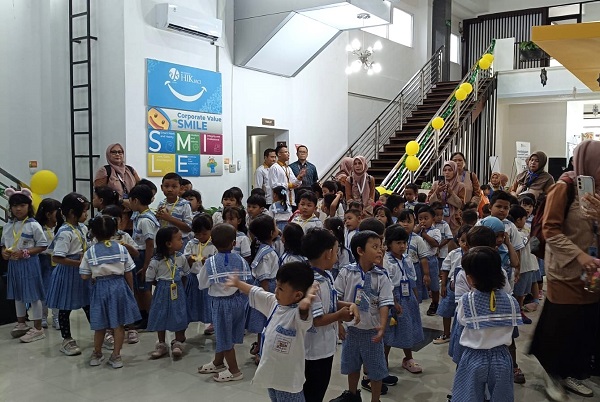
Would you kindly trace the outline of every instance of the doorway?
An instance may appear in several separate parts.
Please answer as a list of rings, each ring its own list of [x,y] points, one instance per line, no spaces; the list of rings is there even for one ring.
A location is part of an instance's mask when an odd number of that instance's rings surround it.
[[[289,143],[289,130],[272,128],[247,126],[247,134],[248,174],[248,186],[246,194],[249,195],[255,184],[254,174],[257,168],[262,164],[264,159],[263,154],[266,149],[271,148],[275,148],[278,142],[282,142]]]

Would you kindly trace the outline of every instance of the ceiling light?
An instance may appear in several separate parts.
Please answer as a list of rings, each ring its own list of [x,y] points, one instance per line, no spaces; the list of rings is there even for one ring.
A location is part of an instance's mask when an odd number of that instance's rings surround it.
[[[364,38],[364,31],[362,31],[363,38],[362,43],[356,38],[352,40],[351,44],[346,46],[346,50],[357,58],[345,69],[347,75],[348,74],[360,71],[362,67],[366,71],[369,76],[380,72],[382,68],[379,63],[375,63],[372,59],[373,53],[382,49],[382,44],[378,39],[374,44],[363,49],[363,46],[366,44]],[[363,21],[368,20],[371,16],[367,13],[361,13],[356,16]]]

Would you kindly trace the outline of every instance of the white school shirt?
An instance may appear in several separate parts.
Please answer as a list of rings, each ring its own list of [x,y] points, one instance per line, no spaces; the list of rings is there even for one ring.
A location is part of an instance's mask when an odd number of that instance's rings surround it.
[[[310,218],[306,219],[303,219],[299,213],[298,215],[297,215],[293,218],[291,222],[297,224],[301,226],[305,234],[307,233],[309,229],[316,227],[319,228],[323,228],[323,223],[318,217],[313,214]]]
[[[251,255],[251,244],[250,240],[247,235],[240,231],[236,232],[236,243],[232,252],[236,253],[240,255],[245,258]]]
[[[210,240],[203,244],[200,244],[199,240],[193,237],[186,245],[184,251],[184,256],[187,260],[190,257],[194,257],[195,261],[192,265],[190,273],[194,274],[198,274],[203,266],[202,259],[206,259],[218,252],[216,248]]]
[[[523,240],[523,235],[519,231],[517,227],[512,222],[507,219],[504,219],[503,222],[505,228],[505,232],[509,234],[509,237],[515,251],[519,251],[525,247],[525,244]]]
[[[305,339],[306,360],[320,360],[334,355],[336,348],[338,329],[337,320],[327,325],[317,327],[313,326],[308,330]],[[312,313],[313,319],[328,314],[337,312],[337,294],[333,285],[333,278],[329,271],[324,271],[313,268],[315,281],[318,286],[317,291],[312,303]]]
[[[539,270],[539,267],[536,256],[531,253],[531,249],[528,235],[526,234],[525,230],[522,229],[518,231],[521,233],[524,244],[524,248],[521,250],[520,257],[520,273],[525,273]]]
[[[252,276],[259,281],[266,280],[270,280],[275,278],[279,269],[279,258],[277,254],[274,249],[270,246],[265,246],[270,248],[269,252],[265,255],[264,255],[260,261],[257,261],[257,258],[252,262],[251,267]]]
[[[272,190],[269,184],[269,169],[270,168],[263,164],[257,168],[255,172],[255,188],[262,188],[265,192],[265,198],[267,204],[272,204]]]
[[[115,241],[120,244],[123,245],[128,245],[132,247],[137,249],[138,245],[128,233],[121,230],[118,230],[116,234],[112,237],[111,236],[110,240]],[[91,240],[90,245],[94,245],[98,243],[98,241],[95,237]]]
[[[400,287],[402,280],[410,280],[415,281],[417,279],[413,264],[410,258],[406,254],[400,259],[395,258],[391,253],[386,253],[383,260],[383,265],[388,274],[394,288]],[[403,277],[399,264],[402,265],[402,269],[405,271],[404,274],[405,279]],[[404,262],[407,265],[403,265]]]
[[[165,258],[153,257],[146,271],[146,282],[151,282],[161,280],[172,281],[172,260],[169,261],[170,269]],[[182,277],[190,273],[190,267],[185,257],[181,253],[176,253],[175,259],[176,269],[179,270]]]
[[[133,238],[136,244],[136,248],[141,251],[146,249],[146,240],[150,239],[155,240],[156,234],[160,228],[159,224],[154,215],[150,210],[138,215],[133,219],[134,224],[133,233]]]
[[[292,210],[290,205],[287,205],[287,209],[283,209],[285,204],[280,201],[272,203],[267,213],[277,222],[288,222],[292,215]]]
[[[421,259],[429,257],[432,255],[430,249],[425,242],[418,234],[414,233],[410,233],[409,236],[408,247],[407,252],[411,259],[414,264],[419,263]]]
[[[350,231],[349,232],[347,228],[345,228],[345,247],[346,249],[351,250],[350,244],[353,237],[357,232],[358,234],[358,229],[355,229]]]
[[[442,240],[446,240],[448,239],[452,240],[454,238],[453,234],[449,225],[446,221],[443,220],[439,223],[434,223],[434,227],[440,231],[442,236]],[[447,244],[440,248],[439,247],[438,256],[440,258],[446,258],[448,255],[448,244]]]
[[[269,187],[273,189],[278,186],[283,186],[287,191],[287,200],[290,205],[296,205],[294,197],[294,187],[290,188],[290,184],[301,186],[302,181],[297,179],[293,172],[286,163],[283,167],[278,161],[269,168]]]
[[[76,255],[83,254],[84,248],[87,249],[87,227],[80,223],[72,228],[70,225],[65,223],[61,227],[55,237],[53,243],[48,247],[52,249],[53,256],[64,257],[71,255]]]
[[[302,391],[305,380],[305,334],[312,325],[312,318],[311,309],[309,309],[307,319],[303,320],[300,316],[300,311],[297,305],[281,306],[277,302],[274,294],[264,291],[261,287],[253,286],[249,294],[249,304],[266,316],[268,320],[262,336],[264,342],[261,348],[261,359],[252,382],[264,387],[286,392],[297,393]]]
[[[44,225],[43,228],[44,234],[46,238],[48,246],[49,245],[53,242],[55,236],[54,231],[55,228],[50,228]],[[48,248],[46,248],[41,254],[52,256],[52,251]],[[51,264],[54,265],[54,263]]]
[[[96,247],[105,247],[103,243],[96,243],[87,250],[82,259],[80,264],[79,271],[80,275],[90,275],[94,278],[103,276],[114,275],[124,275],[124,273],[132,271],[135,267],[133,260],[125,247],[119,244],[119,253],[109,257],[118,256],[127,262],[124,263],[120,262],[106,263],[102,263],[95,265],[90,264],[90,258],[94,258],[94,251]]]
[[[459,299],[457,309],[457,318],[460,324],[464,326],[464,328],[459,341],[460,345],[473,349],[491,349],[495,347],[503,345],[510,346],[513,340],[512,336],[514,327],[510,326],[494,327],[476,329],[470,329],[466,326],[466,322],[462,300]]]
[[[344,324],[348,326],[353,326],[359,329],[367,330],[376,328],[381,326],[379,308],[386,306],[394,306],[393,289],[392,282],[385,272],[382,268],[375,267],[366,273],[362,271],[359,265],[355,263],[347,266],[341,269],[334,283],[334,286],[338,294],[338,299],[354,303],[356,301],[357,289],[364,284],[363,275],[371,275],[372,285],[368,291],[374,293],[371,297],[368,315],[361,311],[360,323],[356,324],[352,321]]]
[[[425,229],[427,234],[438,242],[438,244],[441,242],[442,236],[441,232],[433,226],[428,229]],[[425,244],[426,250],[427,250],[429,255],[434,257],[437,253],[438,249],[437,247],[432,247],[428,242],[423,239]]]
[[[448,278],[452,281],[455,272],[457,268],[462,266],[462,262],[463,252],[461,248],[453,249],[444,260],[441,267],[441,271],[445,271],[448,272]]]
[[[283,254],[279,257],[279,265],[281,266],[288,263],[297,262],[308,263],[308,261],[305,257],[301,255],[293,254],[289,253],[284,250]]]
[[[197,277],[199,284],[199,289],[208,289],[209,296],[216,297],[226,297],[231,296],[239,290],[234,287],[229,287],[224,284],[226,283],[211,283],[209,279],[210,270],[212,273],[213,267],[219,274],[227,271],[224,269],[216,269],[219,267],[214,265],[218,263],[217,253],[216,253],[207,259],[203,267],[197,275]],[[230,273],[238,276],[243,281],[245,277],[250,278],[250,268],[245,259],[238,255],[232,253],[228,253],[230,258],[233,260],[229,267]]]
[[[222,214],[222,210],[220,210],[215,212],[214,212],[212,216],[213,223],[214,225],[219,224],[224,222]]]
[[[472,290],[468,283],[465,271],[461,269],[461,271],[457,274],[455,286],[455,302],[459,302],[460,298],[466,293]],[[502,269],[502,273],[505,279],[505,284],[502,290],[511,295],[512,290],[511,284],[508,278],[506,270]]]
[[[12,248],[13,251],[27,249],[33,247],[48,247],[48,241],[41,225],[32,218],[27,218],[26,220],[20,221],[13,220],[7,223],[3,228],[1,240],[2,246],[8,249]]]
[[[168,212],[174,217],[180,220],[185,223],[191,228],[193,217],[189,201],[178,197],[175,203],[167,203],[166,199],[164,199],[160,202],[158,207],[165,207]],[[171,223],[166,221],[160,220],[161,227],[166,227],[175,226]],[[185,235],[191,231],[181,231]]]

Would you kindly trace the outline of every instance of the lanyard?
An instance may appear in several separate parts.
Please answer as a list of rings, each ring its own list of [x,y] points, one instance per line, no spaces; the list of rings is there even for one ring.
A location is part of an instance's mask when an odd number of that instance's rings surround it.
[[[407,247],[408,250],[410,250],[411,241],[412,239],[413,233],[410,233],[409,236]]]
[[[196,256],[196,261],[201,261],[202,259],[203,250],[206,248],[211,241],[211,238],[208,238],[210,239],[206,241],[208,242],[202,243],[199,240],[199,245],[198,252]]]
[[[315,217],[314,213],[312,216],[305,220],[300,216],[299,219],[300,223],[299,223],[301,227],[304,227],[311,219]]]
[[[268,318],[262,331],[261,341],[261,345],[260,350],[263,351],[265,339],[265,336],[266,330],[273,316],[277,310],[279,306],[279,304],[276,304],[276,305]]]
[[[87,249],[87,243],[83,241],[83,236],[80,232],[79,228],[75,228],[72,224],[68,223],[67,224],[72,230],[75,234],[79,240],[81,244],[83,253],[85,253]]]
[[[366,173],[363,178],[362,187],[360,185],[358,182],[359,181],[356,181],[357,189],[358,189],[360,194],[362,195],[365,187],[366,185],[367,177]]]
[[[175,202],[170,210],[167,207],[166,201],[164,208],[172,217],[174,209],[176,208],[180,200],[179,196],[178,196]],[[162,222],[162,226],[164,227],[167,226],[167,222],[163,220]]]
[[[407,280],[407,277],[405,272],[403,268],[403,264],[400,263],[400,260],[399,262],[397,258],[390,253],[389,255],[391,256],[397,265],[400,270],[402,276],[401,280]]]
[[[466,171],[463,171],[462,175],[461,182],[464,183],[466,175]]]
[[[13,238],[14,240],[12,245],[9,249],[9,250],[13,250],[17,245],[22,235],[22,234],[27,218],[22,221],[22,224],[18,233],[15,231],[15,227],[16,221],[13,225],[12,231],[13,233]]]
[[[174,259],[173,258],[173,263],[172,267],[170,264],[170,260],[169,258],[165,258],[166,263],[167,267],[168,268],[171,275],[171,279],[172,283],[176,283],[175,282],[174,280],[177,267],[177,266]]]

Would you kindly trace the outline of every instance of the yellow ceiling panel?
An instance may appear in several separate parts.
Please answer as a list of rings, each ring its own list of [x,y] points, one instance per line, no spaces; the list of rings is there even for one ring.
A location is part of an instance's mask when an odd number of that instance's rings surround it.
[[[593,22],[589,23],[539,26],[532,27],[532,40],[547,53],[558,61],[593,91],[600,91],[600,85],[599,81],[600,75],[600,22]]]

